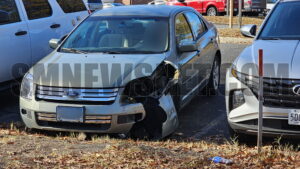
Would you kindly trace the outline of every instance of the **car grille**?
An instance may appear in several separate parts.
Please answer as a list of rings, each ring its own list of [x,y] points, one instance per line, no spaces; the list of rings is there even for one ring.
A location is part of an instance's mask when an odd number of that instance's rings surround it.
[[[85,115],[84,118],[84,123],[89,124],[111,124],[112,118],[112,116],[108,115]],[[37,112],[36,112],[36,117],[37,121],[54,122],[58,122],[56,113]]]
[[[299,109],[300,107],[300,96],[295,94],[293,91],[294,86],[300,84],[300,80],[286,79],[285,79],[264,78],[264,106],[270,107],[287,108],[294,108]],[[258,94],[258,78],[253,78],[250,80],[246,78],[245,77],[243,81],[242,82],[248,86],[252,91],[255,95],[257,98]]]
[[[103,89],[89,89],[71,88],[51,87],[41,86],[37,86],[36,93],[36,99],[39,100],[53,101],[68,102],[81,102],[79,103],[86,102],[97,102],[98,104],[103,103],[113,103],[115,100],[118,94],[119,89],[117,88]]]

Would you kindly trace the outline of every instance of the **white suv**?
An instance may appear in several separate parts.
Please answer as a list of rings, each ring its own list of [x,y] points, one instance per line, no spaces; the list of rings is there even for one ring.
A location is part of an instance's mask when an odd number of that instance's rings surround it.
[[[65,36],[80,22],[88,15],[87,9],[82,0],[5,0],[0,0],[0,50],[1,51],[0,58],[0,87],[7,86],[8,82],[23,75],[17,72],[25,72],[35,63],[52,51],[49,45],[49,40],[53,38],[61,38]]]
[[[227,72],[226,91],[226,100],[228,121],[231,128],[230,131],[238,133],[254,134],[257,133],[258,115],[259,106],[258,97],[258,74],[257,67],[259,49],[263,49],[264,53],[264,91],[263,131],[265,135],[274,136],[291,136],[300,137],[300,69],[299,65],[300,61],[300,0],[282,0],[277,2],[274,8],[270,13],[261,27],[261,31],[256,37],[252,45],[246,48],[241,54],[233,63],[231,70]],[[246,36],[250,36],[254,37],[256,34],[256,25],[247,25],[242,28],[242,33]]]

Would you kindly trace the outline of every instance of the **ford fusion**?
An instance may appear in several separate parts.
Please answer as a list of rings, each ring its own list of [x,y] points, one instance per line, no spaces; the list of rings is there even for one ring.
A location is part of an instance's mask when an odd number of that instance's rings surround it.
[[[259,107],[258,94],[258,74],[257,67],[259,49],[263,49],[264,53],[263,104],[263,131],[266,136],[290,136],[292,137],[299,136],[300,132],[300,71],[299,67],[300,55],[300,47],[299,43],[300,37],[300,0],[294,0],[288,1],[283,0],[278,2],[263,24],[260,32],[256,37],[252,45],[246,48],[234,62],[231,70],[227,72],[226,91],[226,99],[228,120],[232,133],[249,134],[253,134],[257,132],[258,114]],[[256,30],[256,25],[247,25],[242,28],[242,33],[247,36],[255,36]]]
[[[107,9],[95,12],[84,21],[64,40],[52,39],[49,43],[55,50],[29,70],[22,82],[20,101],[20,112],[23,120],[28,128],[47,130],[101,133],[130,134],[132,137],[153,139],[167,136],[174,132],[178,125],[177,113],[202,89],[206,89],[211,93],[216,93],[219,85],[221,55],[217,39],[218,35],[215,27],[194,10],[186,7],[150,6],[128,6]]]

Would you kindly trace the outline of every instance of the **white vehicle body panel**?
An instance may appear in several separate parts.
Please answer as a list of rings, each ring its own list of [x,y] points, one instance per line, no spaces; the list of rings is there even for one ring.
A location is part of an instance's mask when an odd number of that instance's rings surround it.
[[[26,11],[22,1],[15,0],[21,20],[21,22],[0,25],[0,32],[1,36],[0,43],[4,45],[0,46],[1,51],[0,78],[0,83],[12,80],[19,77],[13,77],[11,72],[14,65],[18,63],[25,64],[29,67],[37,62],[48,54],[52,51],[49,46],[49,40],[53,38],[59,39],[65,36],[77,25],[86,17],[88,16],[88,12],[84,11],[72,13],[64,13],[64,12],[59,5],[56,0],[50,0],[48,1],[52,9],[52,15],[49,17],[31,20],[28,19]],[[15,32],[26,31],[27,34],[20,36],[15,36]],[[51,25],[60,25],[56,28],[51,28]]]

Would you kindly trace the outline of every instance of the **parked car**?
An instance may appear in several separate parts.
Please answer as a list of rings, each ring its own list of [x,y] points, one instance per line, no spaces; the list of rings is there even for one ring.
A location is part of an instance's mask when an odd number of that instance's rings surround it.
[[[170,5],[187,6],[188,6],[193,8],[199,12],[199,13],[208,15],[209,16],[216,16],[220,14],[225,13],[226,9],[226,0],[188,0],[171,0],[166,4]]]
[[[267,5],[266,0],[244,0],[243,7],[243,13],[255,15],[258,15],[265,12],[267,7]]]
[[[51,52],[53,50],[49,47],[48,43],[51,38],[61,38],[65,36],[80,22],[88,15],[86,7],[81,0],[59,0],[55,1],[41,0],[37,1],[33,0],[25,0],[21,1],[17,0],[0,0],[0,49],[1,53],[0,58],[0,89],[7,87],[10,81],[20,77],[25,74],[17,73],[21,70],[26,72],[32,65]]]
[[[258,75],[257,71],[258,57],[258,50],[263,48],[264,54],[264,81],[263,124],[263,131],[265,136],[291,136],[300,137],[300,103],[299,96],[300,76],[299,72],[300,48],[299,42],[300,38],[300,0],[283,0],[278,2],[261,27],[261,31],[256,35],[256,25],[247,25],[242,28],[242,33],[246,36],[255,37],[253,44],[245,49],[238,58],[234,61],[230,71],[227,72],[226,89],[226,100],[228,121],[230,126],[230,131],[234,134],[256,134],[257,131],[259,103],[258,98]]]
[[[224,14],[227,12],[227,0],[170,0],[167,5],[172,5],[187,6],[192,7],[198,11],[199,13],[208,15],[209,16],[216,16]],[[242,12],[245,13],[258,14],[264,12],[266,8],[266,2],[263,0],[244,0],[242,6]],[[238,15],[239,0],[234,0],[234,15]]]
[[[150,5],[166,5],[167,3],[167,1],[165,0],[155,0],[147,4]]]
[[[87,0],[87,4],[90,11],[93,12],[97,10],[99,10],[103,9],[103,5],[102,0]]]
[[[103,5],[103,9],[108,8],[116,7],[123,6],[125,5],[121,3],[104,3]]]
[[[214,25],[208,22],[197,12],[193,8],[173,6],[134,5],[96,11],[83,22],[63,41],[53,39],[49,42],[53,48],[57,47],[55,51],[42,60],[31,69],[23,79],[20,99],[21,115],[24,122],[28,128],[48,130],[102,133],[120,133],[124,134],[131,133],[131,137],[144,138],[159,138],[167,136],[174,132],[178,125],[177,113],[185,106],[204,88],[215,94],[219,88],[221,55],[218,43],[217,29]],[[50,74],[52,78],[45,76]]]

